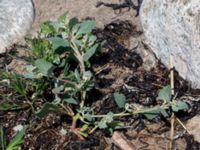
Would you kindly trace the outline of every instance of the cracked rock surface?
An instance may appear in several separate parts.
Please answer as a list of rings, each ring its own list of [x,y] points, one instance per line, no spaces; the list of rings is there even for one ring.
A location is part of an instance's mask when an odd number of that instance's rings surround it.
[[[151,48],[156,55],[165,65],[169,67],[169,61],[170,53],[174,58],[174,64],[175,68],[183,78],[187,80],[191,83],[193,88],[200,88],[200,58],[199,60],[200,52],[200,0],[144,0],[140,10],[140,18],[143,29],[145,36],[146,42]]]
[[[31,0],[0,0],[0,53],[3,53],[7,50],[5,49],[8,48],[13,44],[21,39],[27,32],[30,28],[33,22],[34,18],[34,9],[33,4]]]

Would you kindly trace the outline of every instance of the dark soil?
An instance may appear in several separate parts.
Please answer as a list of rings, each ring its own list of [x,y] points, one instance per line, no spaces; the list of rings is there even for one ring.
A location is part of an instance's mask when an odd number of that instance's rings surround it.
[[[105,26],[105,29],[97,29],[93,32],[97,35],[99,41],[107,40],[107,46],[92,59],[92,70],[95,75],[95,87],[89,94],[87,101],[87,105],[95,108],[95,114],[104,114],[111,111],[116,112],[121,111],[117,107],[113,99],[113,92],[119,92],[125,94],[128,104],[136,103],[145,106],[152,106],[158,104],[157,97],[159,89],[170,83],[169,78],[169,71],[160,63],[150,71],[145,71],[142,65],[144,61],[134,49],[128,49],[128,42],[130,37],[135,37],[139,36],[143,33],[137,30],[136,26],[127,21],[115,21]],[[31,111],[25,107],[23,109],[12,111],[0,111],[0,121],[3,125],[7,141],[9,141],[14,135],[13,127],[19,124],[30,124],[31,126],[27,131],[22,148],[24,150],[81,150],[85,149],[96,150],[109,150],[111,149],[116,150],[120,149],[112,143],[111,136],[106,130],[98,130],[83,141],[81,141],[73,134],[69,132],[65,135],[60,134],[60,130],[63,128],[69,131],[71,120],[66,116],[60,113],[53,113],[41,120],[37,119]],[[169,120],[160,116],[152,121],[149,121],[141,115],[137,115],[132,117],[122,118],[117,118],[126,125],[118,131],[122,133],[139,149],[166,149],[169,138],[170,125]],[[177,137],[174,143],[174,147],[177,149],[181,149],[196,150],[200,148],[200,143],[194,141],[193,137],[189,136],[179,124],[176,124],[175,129],[176,129],[175,133]],[[191,89],[187,82],[186,82],[179,77],[178,72],[175,75],[175,90],[177,94],[177,98],[189,97],[190,96],[195,99],[195,95],[200,95],[200,91],[196,91]],[[184,100],[190,105],[190,109],[186,112],[181,112],[176,114],[180,120],[185,121],[200,112],[200,102],[185,98]],[[0,56],[0,69],[4,70],[7,64],[13,59],[7,54]],[[5,89],[4,85],[0,85],[0,103],[2,99],[1,93],[10,93]],[[13,99],[14,102],[19,102],[19,100]],[[23,104],[23,100],[21,100],[22,106]]]

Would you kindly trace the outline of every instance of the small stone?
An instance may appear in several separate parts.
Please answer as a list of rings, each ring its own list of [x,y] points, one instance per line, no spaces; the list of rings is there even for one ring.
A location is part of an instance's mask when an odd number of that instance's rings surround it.
[[[199,60],[200,52],[200,0],[144,0],[141,7],[140,12],[140,18],[146,40],[145,41],[156,55],[167,67],[170,67],[169,62],[170,55],[174,56],[174,65],[176,69],[182,77],[190,82],[193,88],[200,88],[200,58]]]
[[[200,115],[198,115],[196,116],[191,119],[187,121],[186,126],[186,127],[191,134],[193,135],[195,140],[199,142],[200,142],[200,122],[199,124],[200,120]]]
[[[67,134],[67,130],[63,128],[61,128],[60,133],[62,135],[66,135]]]
[[[16,126],[12,129],[16,132],[18,132],[22,130],[23,128],[24,127],[20,124]]]

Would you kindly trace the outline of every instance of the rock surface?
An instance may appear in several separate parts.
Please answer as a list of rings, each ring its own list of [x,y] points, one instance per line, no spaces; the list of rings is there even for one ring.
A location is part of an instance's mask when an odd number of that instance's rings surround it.
[[[30,28],[33,22],[34,18],[34,11],[33,4],[31,0],[0,0],[0,53],[4,53],[9,46],[18,41],[25,35]]]
[[[198,115],[192,118],[193,119],[188,120],[186,126],[189,132],[193,135],[195,140],[199,142],[200,142],[200,133],[199,135],[200,127],[200,123],[199,125],[200,119],[200,115]]]
[[[151,48],[159,59],[167,66],[169,67],[169,58],[171,53],[174,58],[174,65],[176,69],[183,78],[187,80],[191,83],[193,88],[200,88],[200,57],[199,59],[200,53],[200,0],[144,0],[140,10],[140,18],[144,33],[145,34],[146,42]]]
[[[96,7],[98,3],[99,2],[118,5],[124,3],[124,0],[33,0],[35,6],[36,12],[36,20],[33,26],[34,30],[37,30],[40,24],[45,21],[50,20],[55,20],[61,15],[68,11],[70,17],[76,17],[80,20],[88,18],[94,19],[96,22],[98,27],[102,28],[105,26],[104,25],[108,24],[113,21],[118,20],[129,20],[134,24],[139,21],[139,17],[135,17],[137,11],[132,9],[128,10],[127,9],[129,8],[125,8],[121,10],[123,12],[119,13],[119,10],[113,11],[114,10],[110,7],[106,7],[103,5]],[[136,7],[139,4],[135,3]],[[48,14],[47,12],[48,9]]]

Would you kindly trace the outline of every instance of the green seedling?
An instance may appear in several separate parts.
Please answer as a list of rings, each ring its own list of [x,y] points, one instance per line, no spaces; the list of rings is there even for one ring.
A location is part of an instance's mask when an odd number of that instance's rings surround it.
[[[0,145],[2,149],[3,150],[18,150],[23,142],[24,140],[25,133],[26,129],[26,127],[25,127],[17,133],[14,137],[8,144],[7,146],[6,142],[5,137],[3,129],[3,126],[0,126],[0,137],[1,145]]]

